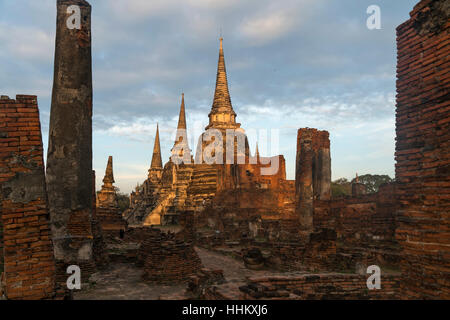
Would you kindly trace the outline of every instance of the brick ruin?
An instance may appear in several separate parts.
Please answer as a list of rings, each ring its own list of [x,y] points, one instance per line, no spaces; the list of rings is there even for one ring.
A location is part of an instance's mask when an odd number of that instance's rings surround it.
[[[1,208],[0,229],[0,291],[9,299],[46,299],[70,297],[65,287],[67,265],[73,264],[81,266],[83,284],[95,272],[115,262],[134,264],[143,270],[143,279],[150,283],[162,284],[187,283],[192,298],[225,299],[425,299],[450,298],[449,213],[450,175],[449,130],[450,116],[448,63],[449,43],[449,7],[446,1],[421,0],[411,13],[411,19],[398,27],[396,182],[380,186],[378,193],[370,194],[358,180],[352,185],[352,196],[331,199],[331,164],[329,132],[308,128],[298,129],[295,181],[286,179],[286,164],[283,156],[261,157],[257,147],[253,155],[231,104],[221,38],[215,92],[207,128],[217,129],[225,139],[227,129],[236,130],[234,139],[244,141],[244,148],[231,150],[233,155],[244,160],[238,164],[210,164],[196,151],[197,164],[189,163],[194,158],[186,138],[186,105],[182,94],[177,134],[169,161],[163,165],[158,125],[148,177],[130,196],[131,208],[122,216],[118,209],[114,181],[112,157],[109,157],[102,188],[96,194],[95,173],[92,169],[92,93],[90,5],[83,0],[58,0],[54,80],[47,161],[47,173],[45,177],[37,97],[18,95],[14,101],[4,96],[0,99],[0,204]],[[227,285],[220,270],[205,270],[195,246],[234,256],[252,270],[296,271],[301,273],[249,278],[230,295],[223,288]],[[382,268],[382,290],[368,291],[366,268],[374,263]],[[82,10],[82,29],[69,30],[64,26],[70,4],[79,5]],[[268,176],[261,173],[278,162],[278,168]],[[211,146],[204,139],[205,131],[198,146],[200,150]],[[164,229],[176,226],[174,233]]]
[[[366,283],[367,278],[363,275],[359,276],[340,274],[326,273],[328,274],[316,274],[296,276],[257,278],[251,278],[246,286],[241,286],[242,299],[250,300],[261,299],[265,300],[270,299],[316,300],[340,300],[344,299],[357,300],[383,300],[388,297],[392,299],[398,299],[399,278],[390,275],[383,278],[383,291],[371,290],[367,290]],[[361,288],[366,288],[366,290],[361,290]]]
[[[423,1],[417,4],[411,14],[411,18],[397,28],[398,63],[396,130],[397,135],[396,148],[396,170],[398,209],[398,220],[397,239],[402,247],[402,259],[401,266],[403,274],[401,285],[404,298],[450,299],[450,161],[450,78],[448,57],[450,53],[450,6],[448,1]]]
[[[110,239],[111,238],[123,236],[124,233],[127,228],[126,222],[122,217],[119,206],[115,187],[113,185],[114,181],[113,168],[113,160],[112,156],[109,156],[102,187],[96,196],[96,215],[101,225],[101,228],[103,232],[103,236]]]
[[[423,213],[417,206],[430,205],[430,211],[447,210],[441,205],[448,176],[447,134],[448,112],[448,82],[445,77],[447,68],[444,57],[448,52],[448,23],[442,16],[448,15],[448,8],[441,2],[421,1],[411,14],[411,20],[398,28],[399,36],[399,71],[397,113],[397,175],[397,182],[382,185],[376,194],[368,194],[365,185],[356,180],[352,185],[352,196],[331,200],[331,166],[329,132],[306,128],[298,130],[297,146],[296,181],[290,181],[285,179],[285,162],[283,156],[277,156],[280,166],[276,175],[264,176],[259,174],[262,164],[258,151],[252,157],[247,142],[243,154],[246,164],[222,165],[175,165],[170,162],[162,166],[158,134],[155,141],[154,156],[149,178],[132,196],[132,208],[129,213],[131,218],[139,216],[148,224],[177,224],[184,214],[193,220],[195,238],[198,244],[212,248],[245,246],[253,249],[235,253],[243,259],[255,261],[251,267],[262,266],[279,269],[354,273],[354,281],[361,281],[361,275],[370,264],[380,265],[393,280],[392,287],[394,291],[378,297],[401,298],[418,296],[411,293],[405,295],[399,288],[399,271],[412,276],[405,283],[418,283],[419,275],[400,270],[415,265],[408,272],[419,268],[422,273],[428,272],[430,283],[434,283],[433,296],[429,290],[429,297],[448,297],[445,288],[448,269],[431,269],[432,262],[444,266],[448,262],[446,228],[447,217],[439,215],[430,220],[430,226],[441,226],[441,231],[423,232],[431,238],[426,261],[413,246],[423,246],[427,241],[404,240],[412,236],[419,237],[418,230],[424,226],[414,222],[413,214],[423,218]],[[243,130],[235,121],[237,116],[232,107],[227,81],[222,42],[221,40],[215,93],[208,128]],[[413,191],[420,186],[429,188],[414,209],[405,209],[407,196],[416,201],[418,196]],[[184,99],[183,95],[178,129],[186,129]],[[421,160],[417,152],[421,152],[428,162],[420,173],[417,168]],[[263,255],[246,256],[257,249],[267,252]],[[409,87],[410,81],[423,81],[423,85]],[[149,193],[152,201],[143,201]],[[422,171],[431,176],[426,178],[421,176]],[[416,128],[413,121],[417,121],[421,126]],[[435,290],[443,285],[445,291]],[[439,242],[432,242],[442,234]],[[402,169],[402,160],[408,169]],[[406,237],[409,229],[415,231]],[[198,145],[205,146],[202,138]],[[405,129],[400,128],[399,123],[405,125]],[[413,75],[417,68],[419,76]]]
[[[189,282],[189,277],[195,275],[202,267],[201,261],[194,249],[193,243],[183,238],[178,237],[174,234],[167,234],[155,229],[153,233],[148,235],[142,243],[138,257],[138,261],[143,264],[144,270],[144,280],[159,284],[167,284]]]
[[[0,180],[1,184],[0,201],[1,214],[0,219],[0,239],[2,255],[2,283],[0,287],[8,299],[49,299],[54,297],[55,289],[55,264],[51,236],[48,205],[45,184],[43,149],[37,97],[33,96],[18,95],[14,101],[6,96],[0,96]]]
[[[326,200],[331,198],[331,167],[330,146],[329,133],[325,131],[321,131],[306,128],[298,130],[297,145],[296,172],[296,212],[299,218],[300,228],[306,232],[311,232],[313,229],[314,203],[314,199]]]

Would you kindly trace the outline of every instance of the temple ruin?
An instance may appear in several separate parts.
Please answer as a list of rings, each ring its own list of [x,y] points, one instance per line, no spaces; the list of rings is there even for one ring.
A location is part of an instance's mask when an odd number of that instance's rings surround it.
[[[397,28],[398,49],[396,119],[396,181],[381,185],[377,193],[369,193],[357,178],[352,185],[352,196],[331,198],[331,161],[329,132],[310,128],[300,128],[297,133],[295,181],[286,179],[286,161],[283,155],[261,157],[257,146],[252,154],[244,128],[237,121],[238,114],[234,111],[228,86],[223,39],[220,38],[216,82],[208,124],[200,137],[195,154],[190,148],[187,138],[188,95],[182,94],[176,138],[171,146],[161,146],[158,124],[156,131],[151,163],[145,180],[130,194],[130,208],[122,213],[119,208],[113,169],[113,156],[108,157],[102,188],[96,192],[92,158],[92,101],[91,6],[85,0],[58,0],[54,76],[46,171],[44,165],[42,137],[36,96],[17,95],[16,99],[0,96],[0,299],[52,299],[91,298],[97,294],[89,280],[113,272],[116,265],[132,268],[128,275],[120,271],[119,276],[135,276],[134,280],[151,288],[157,285],[182,286],[183,290],[173,291],[172,295],[157,295],[161,299],[450,299],[449,201],[450,189],[450,144],[449,54],[450,8],[445,0],[422,0],[414,8],[408,20]],[[67,269],[71,264],[81,268],[82,291],[74,292],[66,287]],[[380,266],[383,279],[381,290],[368,290],[366,283],[368,266]],[[81,25],[79,29],[66,28],[67,9],[72,4],[81,8]],[[170,148],[170,158],[163,164],[162,147]]]

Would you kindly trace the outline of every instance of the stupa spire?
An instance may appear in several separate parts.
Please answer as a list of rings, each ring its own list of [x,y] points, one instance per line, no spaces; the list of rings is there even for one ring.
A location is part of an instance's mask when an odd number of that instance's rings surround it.
[[[160,144],[159,131],[159,124],[157,124],[157,128],[156,133],[154,145],[152,160],[150,169],[158,169],[162,168],[162,161]]]
[[[180,162],[174,158],[180,159],[184,159],[182,160],[186,163],[190,162],[191,156],[191,149],[190,151],[187,135],[186,117],[185,110],[185,106],[184,93],[182,93],[182,99],[181,103],[178,123],[175,141],[173,147],[171,151],[172,155],[171,159],[176,163]]]
[[[231,101],[228,84],[227,77],[225,62],[223,47],[223,39],[221,36],[220,41],[219,56],[217,72],[216,84],[213,104],[211,109],[220,108],[226,108],[232,110],[232,106]]]
[[[104,187],[112,187],[112,185],[115,181],[114,182],[113,169],[113,160],[112,156],[109,156],[107,166],[105,171],[105,175],[103,179]]]
[[[233,109],[230,96],[228,84],[227,77],[224,54],[223,47],[223,37],[220,38],[219,57],[217,71],[216,85],[215,88],[214,98],[210,114],[209,113],[210,122],[207,128],[212,127],[236,127],[236,114]]]
[[[182,93],[182,99],[181,103],[179,116],[178,125],[177,129],[186,129],[186,123],[185,106],[184,97],[184,93]]]

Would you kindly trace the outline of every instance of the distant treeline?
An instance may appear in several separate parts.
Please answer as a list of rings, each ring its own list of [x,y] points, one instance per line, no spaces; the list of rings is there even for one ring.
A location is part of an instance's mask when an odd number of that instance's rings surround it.
[[[367,174],[358,177],[358,181],[366,186],[367,190],[367,193],[374,193],[378,192],[379,186],[385,183],[393,182],[395,180],[386,175],[377,175]],[[334,198],[346,196],[350,196],[352,193],[352,185],[356,180],[356,178],[350,181],[345,178],[341,178],[332,182],[331,186],[332,196]]]

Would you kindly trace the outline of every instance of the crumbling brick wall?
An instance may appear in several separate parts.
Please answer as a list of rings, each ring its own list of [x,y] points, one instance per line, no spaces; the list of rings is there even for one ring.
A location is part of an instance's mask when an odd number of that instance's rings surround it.
[[[418,3],[410,14],[411,18],[397,28],[397,44],[398,48],[396,124],[397,141],[396,146],[396,177],[398,188],[397,192],[399,201],[397,237],[402,246],[403,259],[402,264],[403,278],[401,285],[404,298],[450,299],[450,161],[450,63],[448,58],[450,53],[450,3],[444,0],[423,0]]]
[[[3,227],[4,259],[6,287],[6,295],[8,299],[44,299],[53,297],[55,290],[55,263],[49,221],[45,183],[42,140],[37,101],[37,96],[18,95],[14,101],[3,95],[0,100],[0,183],[1,187],[0,198],[1,220]]]
[[[326,201],[314,201],[314,229],[331,229],[336,231],[337,237],[337,255],[334,270],[350,269],[354,271],[356,264],[378,264],[395,268],[398,264],[399,248],[395,238],[396,222],[396,212],[395,183],[381,185],[378,193],[354,197],[350,197]]]

